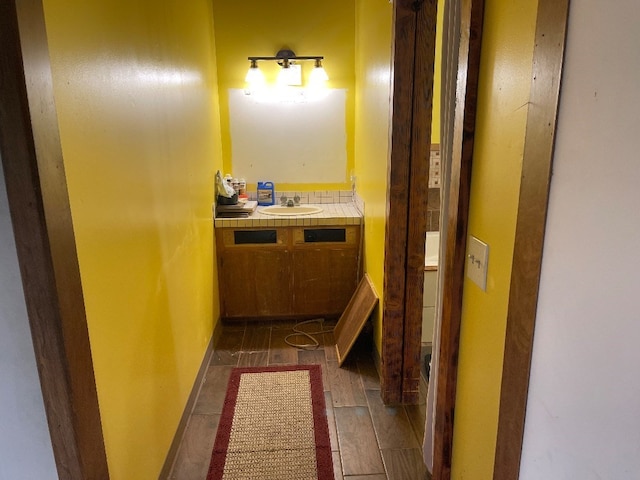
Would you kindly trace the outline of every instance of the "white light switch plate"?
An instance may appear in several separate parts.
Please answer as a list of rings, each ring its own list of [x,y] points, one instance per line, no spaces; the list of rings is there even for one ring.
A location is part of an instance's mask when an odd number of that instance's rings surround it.
[[[470,236],[467,252],[466,273],[467,277],[475,283],[484,291],[486,291],[486,283],[488,262],[489,246],[475,237]]]

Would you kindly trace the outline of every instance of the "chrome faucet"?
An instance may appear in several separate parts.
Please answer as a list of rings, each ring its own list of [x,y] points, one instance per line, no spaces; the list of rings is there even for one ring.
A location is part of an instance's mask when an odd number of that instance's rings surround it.
[[[290,207],[299,206],[300,204],[300,197],[297,195],[294,196],[293,199],[288,199],[285,194],[280,197],[280,205],[283,206]]]

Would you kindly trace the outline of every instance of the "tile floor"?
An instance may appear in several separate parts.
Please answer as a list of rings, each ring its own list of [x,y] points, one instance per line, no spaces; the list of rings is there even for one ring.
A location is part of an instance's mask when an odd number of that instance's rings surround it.
[[[208,369],[169,478],[180,480],[205,480],[230,371],[234,366],[253,366],[319,363],[322,369],[336,480],[423,480],[429,478],[422,460],[421,444],[424,426],[426,383],[421,381],[421,403],[416,406],[385,407],[380,398],[379,378],[372,359],[370,334],[365,332],[358,341],[342,367],[338,368],[332,333],[317,335],[321,345],[315,350],[299,350],[286,344],[283,338],[292,332],[292,323],[282,322],[225,325]],[[305,327],[318,330],[318,324]]]

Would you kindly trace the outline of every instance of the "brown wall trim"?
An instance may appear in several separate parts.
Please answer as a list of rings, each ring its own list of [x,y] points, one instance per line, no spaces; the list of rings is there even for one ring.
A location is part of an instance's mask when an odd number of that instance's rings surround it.
[[[494,473],[494,480],[517,480],[519,476],[525,421],[537,304],[553,153],[556,128],[568,14],[568,0],[539,0],[538,9],[531,89],[526,131],[522,173],[507,320],[504,360]]]
[[[0,2],[0,144],[10,209],[35,353],[48,423],[59,477],[74,480],[109,478],[91,356],[80,276],[53,95],[49,57],[41,0],[19,2],[19,9],[14,1]]]
[[[411,155],[410,160],[408,214],[410,219],[407,226],[405,288],[405,303],[403,359],[402,404],[416,404],[419,400],[420,376],[420,359],[423,305],[425,237],[427,217],[428,185],[430,161],[434,74],[437,8],[437,0],[427,0],[416,12],[416,28],[413,91]]]
[[[222,321],[218,320],[210,341],[207,346],[200,366],[193,384],[191,392],[188,398],[175,434],[168,452],[160,474],[158,479],[168,479],[175,462],[180,444],[182,441],[191,415],[203,383],[212,358],[215,346],[217,346],[222,330]]]
[[[531,364],[541,266],[555,136],[569,7],[569,0],[539,0],[531,85],[520,190],[509,300],[500,404],[494,473],[493,480],[517,480],[520,475],[520,469]]]
[[[394,27],[391,137],[388,182],[384,272],[384,297],[382,335],[381,394],[385,404],[414,403],[418,400],[420,371],[419,367],[422,309],[425,242],[432,101],[433,72],[435,53],[436,0],[417,1],[399,0],[394,3]]]
[[[381,375],[381,396],[385,404],[399,404],[402,399],[404,325],[405,307],[405,279],[409,197],[408,192],[412,131],[412,109],[416,16],[411,0],[396,0],[394,4],[393,36],[394,40],[392,66],[393,73],[392,88],[392,115],[390,155],[388,178],[386,230],[385,234],[384,291],[382,330]]]
[[[433,478],[440,480],[450,480],[451,471],[458,358],[459,350],[467,229],[476,115],[478,78],[479,74],[484,0],[462,0],[460,10],[461,23],[456,88],[456,109],[454,113],[453,138],[451,166],[449,202],[447,216],[447,235],[444,268],[442,320],[441,324],[435,405]]]

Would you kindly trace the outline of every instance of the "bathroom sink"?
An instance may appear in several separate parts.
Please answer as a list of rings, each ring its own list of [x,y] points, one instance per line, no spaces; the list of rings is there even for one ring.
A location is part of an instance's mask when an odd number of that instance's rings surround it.
[[[319,213],[323,211],[321,207],[309,205],[297,206],[291,207],[276,205],[260,208],[260,213],[269,215],[282,216],[290,216],[307,215]]]

